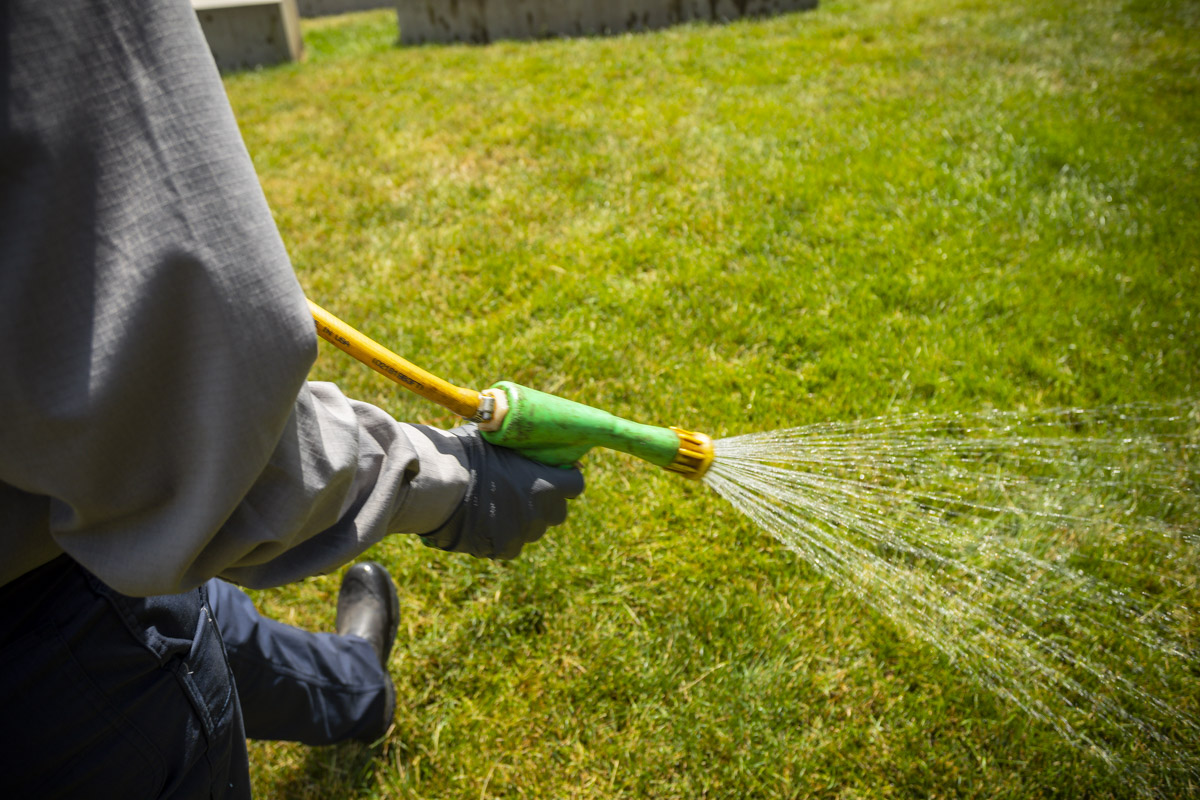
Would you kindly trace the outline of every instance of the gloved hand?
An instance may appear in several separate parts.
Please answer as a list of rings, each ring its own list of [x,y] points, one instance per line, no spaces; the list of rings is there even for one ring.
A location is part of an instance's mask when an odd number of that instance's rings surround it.
[[[567,500],[579,496],[584,488],[583,474],[576,468],[549,467],[531,460],[510,449],[494,446],[484,441],[475,425],[466,425],[449,431],[460,439],[466,458],[465,466],[470,474],[470,483],[460,506],[440,528],[422,537],[425,543],[443,550],[468,553],[473,556],[507,560],[518,556],[524,544],[540,539],[548,527],[563,523],[567,514]]]

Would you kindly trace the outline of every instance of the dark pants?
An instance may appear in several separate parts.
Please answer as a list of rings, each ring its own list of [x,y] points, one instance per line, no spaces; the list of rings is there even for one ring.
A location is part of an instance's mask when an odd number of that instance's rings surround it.
[[[0,588],[0,797],[249,797],[245,736],[326,744],[352,738],[368,740],[382,735],[390,721],[394,703],[390,679],[379,665],[371,646],[361,639],[305,632],[258,616],[248,596],[218,580],[187,594],[133,599],[114,592],[64,556]]]

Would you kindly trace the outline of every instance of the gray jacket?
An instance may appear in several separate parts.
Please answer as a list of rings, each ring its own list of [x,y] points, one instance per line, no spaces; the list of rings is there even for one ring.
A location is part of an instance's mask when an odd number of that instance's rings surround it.
[[[0,394],[0,585],[65,552],[121,593],[147,595],[183,591],[217,575],[251,586],[275,585],[333,569],[392,532],[428,533],[448,517],[462,498],[469,478],[459,463],[457,439],[431,429],[401,424],[376,407],[346,399],[333,385],[305,382],[316,353],[315,329],[188,0],[15,0],[0,7]]]

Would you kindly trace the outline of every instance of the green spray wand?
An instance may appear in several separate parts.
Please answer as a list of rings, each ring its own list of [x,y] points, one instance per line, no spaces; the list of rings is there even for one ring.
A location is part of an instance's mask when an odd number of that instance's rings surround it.
[[[715,454],[710,436],[673,427],[665,428],[636,423],[595,408],[505,381],[481,392],[453,385],[405,360],[315,304],[309,301],[319,335],[340,349],[397,383],[479,425],[483,437],[492,444],[515,450],[532,459],[551,466],[570,466],[595,446],[604,447],[626,453],[687,477],[699,480],[709,468]]]

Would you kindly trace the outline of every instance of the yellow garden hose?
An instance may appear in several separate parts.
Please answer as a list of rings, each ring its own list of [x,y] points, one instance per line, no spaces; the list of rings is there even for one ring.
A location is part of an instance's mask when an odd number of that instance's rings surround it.
[[[420,368],[371,339],[310,300],[309,305],[316,323],[317,333],[332,344],[386,377],[404,386],[415,393],[467,419],[484,422],[491,417],[492,399],[478,391],[457,386]]]

